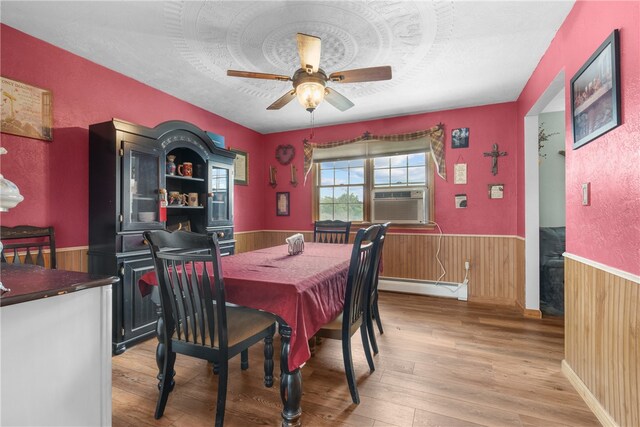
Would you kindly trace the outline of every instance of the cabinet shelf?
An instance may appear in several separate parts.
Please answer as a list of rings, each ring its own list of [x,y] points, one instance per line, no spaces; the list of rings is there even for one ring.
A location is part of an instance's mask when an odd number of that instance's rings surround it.
[[[178,180],[193,181],[202,182],[206,181],[202,178],[188,177],[187,177],[176,175],[166,175],[166,178],[172,180]]]
[[[132,195],[132,199],[135,200],[157,200],[157,197],[144,196]]]
[[[170,205],[166,207],[169,209],[204,209],[204,207],[202,206],[172,206]]]

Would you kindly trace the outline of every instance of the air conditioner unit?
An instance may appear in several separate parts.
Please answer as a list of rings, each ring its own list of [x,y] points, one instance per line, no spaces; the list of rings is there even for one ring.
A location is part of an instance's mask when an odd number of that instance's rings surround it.
[[[372,193],[372,222],[379,223],[388,221],[398,224],[424,224],[427,220],[426,206],[427,201],[426,197],[428,189],[423,188],[417,189],[405,188],[400,189],[375,189]]]

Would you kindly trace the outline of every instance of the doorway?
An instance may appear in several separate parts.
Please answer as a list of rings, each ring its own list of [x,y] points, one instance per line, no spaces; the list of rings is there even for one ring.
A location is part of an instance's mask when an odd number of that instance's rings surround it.
[[[564,261],[563,254],[565,250],[566,222],[565,207],[566,203],[565,184],[565,92],[563,87],[538,116],[538,152],[539,174],[539,200],[540,294],[540,309],[543,316],[564,316]]]
[[[566,104],[564,93],[565,83],[564,71],[561,71],[553,80],[544,92],[524,117],[524,154],[525,176],[525,311],[540,313],[540,204],[540,155],[538,147],[539,126],[541,122],[540,116],[554,99],[562,98],[562,104]],[[563,128],[560,135],[564,141],[565,128]],[[564,95],[559,95],[560,91]]]

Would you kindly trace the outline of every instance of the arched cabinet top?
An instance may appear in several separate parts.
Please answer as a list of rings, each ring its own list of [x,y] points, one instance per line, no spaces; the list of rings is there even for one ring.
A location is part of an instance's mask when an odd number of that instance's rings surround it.
[[[193,124],[180,120],[173,120],[160,123],[154,129],[113,118],[112,122],[116,129],[154,139],[160,143],[163,150],[170,151],[175,148],[182,146],[199,149],[201,155],[205,158],[212,154],[232,159],[236,156],[234,152],[216,147],[212,140],[204,131]]]

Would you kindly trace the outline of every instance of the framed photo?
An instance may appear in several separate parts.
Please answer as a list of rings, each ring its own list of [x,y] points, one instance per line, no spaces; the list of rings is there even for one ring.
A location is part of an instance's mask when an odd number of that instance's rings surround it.
[[[276,192],[276,216],[290,216],[290,192]]]
[[[452,148],[456,149],[459,148],[468,148],[469,144],[469,128],[458,128],[452,130]]]
[[[249,178],[248,175],[248,164],[249,160],[248,157],[248,153],[243,151],[233,149],[229,151],[235,152],[236,156],[234,163],[234,184],[244,185],[248,185]]]
[[[571,116],[574,141],[572,149],[577,149],[613,129],[621,124],[621,96],[619,58],[619,37],[618,30],[614,30],[580,69],[571,80]]]
[[[1,121],[0,128],[1,132],[31,138],[52,141],[52,92],[18,81],[1,76],[1,85],[2,100],[0,117]]]

